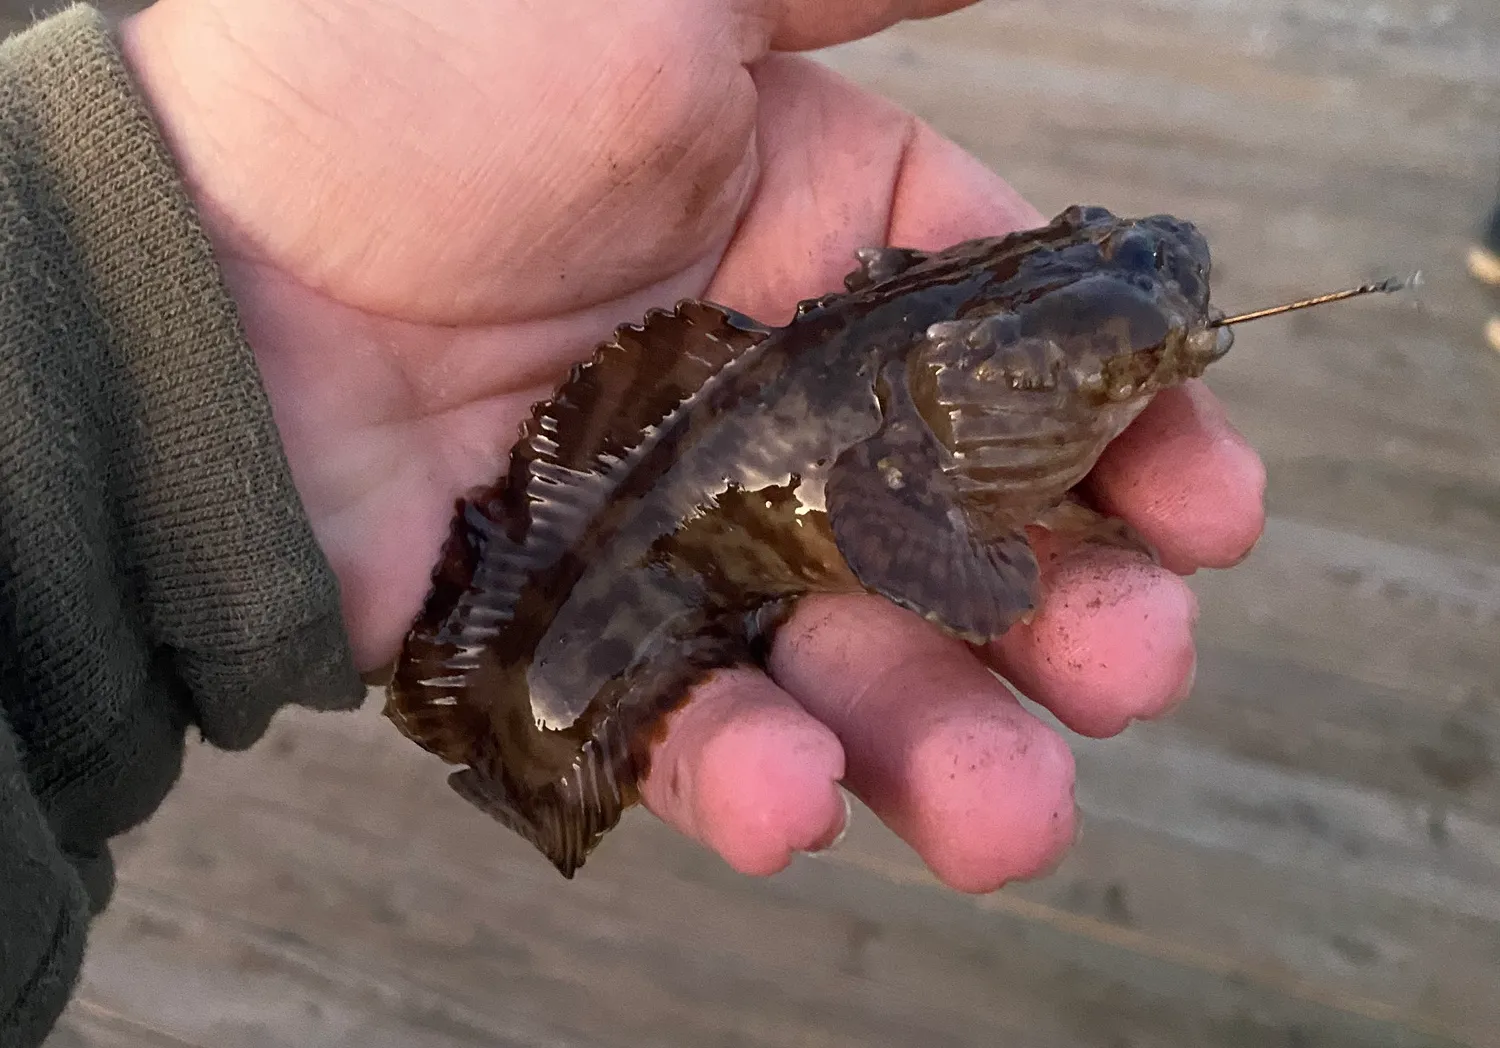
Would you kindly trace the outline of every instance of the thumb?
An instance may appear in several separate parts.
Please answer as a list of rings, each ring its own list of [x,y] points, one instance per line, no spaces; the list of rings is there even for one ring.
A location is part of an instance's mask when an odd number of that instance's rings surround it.
[[[760,6],[763,16],[772,27],[768,40],[770,49],[785,51],[811,50],[861,39],[905,20],[930,18],[955,11],[971,5],[978,0],[762,0]]]

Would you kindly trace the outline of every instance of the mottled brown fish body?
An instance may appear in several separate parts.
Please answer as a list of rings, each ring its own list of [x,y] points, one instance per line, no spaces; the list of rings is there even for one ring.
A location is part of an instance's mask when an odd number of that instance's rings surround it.
[[[460,503],[426,606],[406,639],[385,712],[411,739],[455,765],[454,789],[529,840],[569,877],[637,796],[653,739],[693,685],[714,668],[761,663],[772,631],[803,595],[864,590],[881,594],[966,640],[992,640],[1037,605],[1037,568],[1023,528],[1052,518],[1107,445],[1159,390],[1196,375],[1230,348],[1229,331],[1210,329],[1208,246],[1189,224],[1164,216],[1125,222],[1098,208],[1073,208],[1041,230],[963,243],[936,254],[889,248],[865,251],[844,292],[802,304],[794,321],[775,330],[711,304],[687,302],[617,332],[527,421],[505,478]]]

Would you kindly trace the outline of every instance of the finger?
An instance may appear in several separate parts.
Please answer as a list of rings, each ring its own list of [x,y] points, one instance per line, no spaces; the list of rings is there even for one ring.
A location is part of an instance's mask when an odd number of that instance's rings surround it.
[[[1246,557],[1264,529],[1265,467],[1256,453],[1230,423],[1221,404],[1200,380],[1159,394],[1142,415],[1104,452],[1087,484],[1101,508],[1128,520],[1159,550],[1164,566],[1187,575],[1200,567],[1229,567]]]
[[[794,852],[824,849],[844,830],[849,811],[837,784],[844,774],[844,752],[836,736],[763,674],[749,670],[721,671],[695,690],[692,699],[670,719],[666,735],[653,751],[651,767],[642,787],[642,800],[653,813],[680,832],[715,850],[737,871],[769,876],[787,866]]]
[[[847,757],[846,785],[916,852],[940,879],[957,890],[987,893],[1012,880],[1035,876],[1053,867],[1074,838],[1073,759],[1063,739],[1027,712],[965,646],[941,635],[917,617],[881,599],[864,596],[808,599],[777,635],[770,662],[772,676],[839,737]]]
[[[1181,578],[1138,553],[1087,544],[1065,549],[1052,537],[1033,537],[1042,569],[1043,600],[1031,624],[1017,624],[985,651],[992,665],[1023,694],[1047,708],[1068,727],[1090,737],[1106,737],[1119,733],[1133,721],[1160,717],[1186,698],[1193,684],[1196,664],[1193,629],[1197,616],[1196,598]]]
[[[772,22],[770,46],[778,50],[808,50],[864,38],[903,20],[935,17],[970,5],[977,0],[765,0],[761,8]]]
[[[842,278],[854,268],[857,248],[894,243],[917,248],[938,248],[966,238],[1007,232],[1039,223],[1039,213],[977,160],[899,108],[856,87],[824,67],[798,56],[772,56],[753,69],[760,100],[758,132],[761,176],[755,194],[706,294],[768,322],[783,323],[801,298],[842,287]]]

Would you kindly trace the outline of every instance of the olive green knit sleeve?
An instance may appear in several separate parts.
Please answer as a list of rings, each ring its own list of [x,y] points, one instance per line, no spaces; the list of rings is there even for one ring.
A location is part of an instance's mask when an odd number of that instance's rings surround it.
[[[209,248],[160,139],[119,58],[108,24],[95,12],[78,6],[0,46],[0,710],[0,1048],[31,1044],[54,1020],[74,979],[89,915],[103,905],[113,881],[107,841],[151,814],[176,779],[189,727],[217,746],[241,749],[258,739],[277,709],[290,703],[327,709],[356,707],[364,695],[342,627],[337,586],[298,501],[255,365]]]

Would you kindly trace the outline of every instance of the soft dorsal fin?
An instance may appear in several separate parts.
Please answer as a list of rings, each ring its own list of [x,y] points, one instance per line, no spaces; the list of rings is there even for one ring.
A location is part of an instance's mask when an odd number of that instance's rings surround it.
[[[586,362],[576,366],[550,399],[537,404],[523,425],[504,478],[461,501],[423,612],[409,634],[388,694],[387,713],[414,741],[454,762],[462,761],[486,720],[468,689],[484,649],[500,642],[502,662],[535,644],[550,617],[549,599],[562,599],[581,565],[567,555],[625,479],[634,476],[652,449],[675,432],[674,424],[732,370],[747,349],[765,340],[771,330],[745,316],[706,302],[682,301],[673,310],[651,310],[640,324],[621,326]],[[528,585],[532,585],[531,603],[520,605]]]

